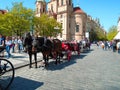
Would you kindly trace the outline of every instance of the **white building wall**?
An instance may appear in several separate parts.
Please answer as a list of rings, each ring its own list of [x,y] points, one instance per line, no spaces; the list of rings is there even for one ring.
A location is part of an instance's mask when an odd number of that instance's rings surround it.
[[[119,18],[117,29],[118,32],[120,32],[120,20]]]

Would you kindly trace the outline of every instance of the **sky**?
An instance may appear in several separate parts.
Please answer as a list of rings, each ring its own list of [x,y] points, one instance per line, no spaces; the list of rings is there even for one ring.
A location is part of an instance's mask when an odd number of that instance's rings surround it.
[[[79,6],[86,14],[91,16],[94,19],[99,18],[100,22],[100,23],[106,31],[108,31],[110,27],[114,26],[113,25],[117,26],[118,22],[118,18],[120,17],[120,0],[72,0],[73,2],[74,7]],[[37,0],[0,0],[0,9],[4,9],[13,7],[12,6],[12,3],[15,2],[23,2],[23,6],[24,6],[28,8],[35,9],[35,1]],[[48,2],[51,0],[46,0],[46,2]]]

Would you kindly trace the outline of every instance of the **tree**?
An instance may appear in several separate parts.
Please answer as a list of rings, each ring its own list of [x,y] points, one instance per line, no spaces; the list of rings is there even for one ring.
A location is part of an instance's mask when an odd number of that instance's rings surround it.
[[[95,28],[95,29],[90,31],[90,40],[91,42],[96,41],[102,40],[106,40],[106,35],[103,30],[102,28],[96,27]]]
[[[110,40],[114,40],[112,39],[116,36],[117,32],[117,26],[114,26],[110,27],[110,28],[107,34],[107,39]]]
[[[2,14],[2,20],[0,17],[0,22],[4,22],[5,23],[1,24],[0,25],[2,31],[2,33],[4,29],[4,32],[8,32],[4,34],[13,35],[19,35],[20,36],[24,33],[28,31],[30,31],[31,23],[31,16],[32,18],[34,14],[33,10],[25,8],[26,7],[23,7],[22,3],[13,3],[13,6],[10,10],[9,8],[9,12],[6,14],[4,14],[4,17]]]
[[[34,22],[35,31],[37,34],[38,32],[40,36],[50,36],[50,37],[54,36],[54,37],[58,35],[60,32],[61,34],[62,29],[60,28],[62,28],[60,23],[59,23],[53,18],[52,18],[45,14],[43,14],[39,17],[35,17]],[[60,27],[56,30],[54,29],[56,26]]]
[[[106,40],[106,34],[105,34],[103,29],[98,27],[96,27],[96,32],[98,41],[99,40]]]

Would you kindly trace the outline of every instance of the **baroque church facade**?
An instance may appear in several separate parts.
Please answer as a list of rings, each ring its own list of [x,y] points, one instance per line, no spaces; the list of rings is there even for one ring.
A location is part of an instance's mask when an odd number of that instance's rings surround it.
[[[64,40],[81,40],[85,38],[86,28],[87,18],[87,14],[79,7],[73,7],[73,5],[72,0],[50,0],[48,3],[44,0],[36,0],[36,16],[39,17],[41,17],[39,16],[43,13],[45,13],[49,15],[54,17],[57,21],[57,22],[61,23],[62,27],[62,34],[58,35],[57,39],[58,38]]]

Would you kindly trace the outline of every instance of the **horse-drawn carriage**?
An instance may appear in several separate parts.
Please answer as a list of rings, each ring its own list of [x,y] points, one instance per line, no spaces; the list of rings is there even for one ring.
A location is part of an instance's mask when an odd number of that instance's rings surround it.
[[[62,50],[63,54],[65,54],[67,58],[68,61],[70,61],[73,51],[75,54],[77,52],[78,56],[80,53],[80,48],[78,43],[76,42],[69,42],[63,41],[62,44]]]
[[[37,69],[37,52],[41,52],[43,56],[44,64],[45,62],[45,67],[48,66],[49,57],[51,56],[53,60],[54,59],[55,60],[55,64],[60,63],[60,61],[62,58],[62,57],[66,55],[68,61],[70,61],[72,54],[72,52],[76,52],[76,50],[78,54],[80,54],[80,50],[79,45],[78,43],[66,42],[62,42],[58,39],[51,39],[51,40],[47,38],[41,37],[37,37],[35,38],[35,42],[36,43],[32,44],[34,41],[32,43],[32,36],[31,38],[30,34],[27,34],[24,41],[24,46],[28,48],[27,49],[29,55],[30,65],[30,69],[32,66],[32,54],[34,54],[35,58],[35,66]],[[35,49],[32,48],[37,48]],[[38,51],[35,51],[36,50]]]

